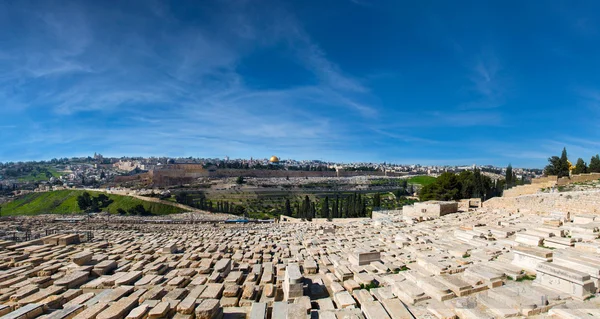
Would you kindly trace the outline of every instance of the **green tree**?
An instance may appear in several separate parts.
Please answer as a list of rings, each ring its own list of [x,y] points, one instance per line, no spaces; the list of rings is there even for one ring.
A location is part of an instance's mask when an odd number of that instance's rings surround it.
[[[553,156],[549,158],[548,159],[549,164],[544,168],[544,175],[548,176],[552,176],[559,175],[560,167],[561,166],[560,159],[558,156]]]
[[[177,203],[183,204],[185,205],[189,205],[191,201],[191,199],[188,195],[188,194],[182,192],[175,195],[175,199]]]
[[[299,218],[301,218],[301,210],[300,203],[297,201],[296,200],[294,207],[295,214],[294,217]]]
[[[238,178],[237,176],[236,183],[236,184],[240,185],[245,183],[244,177],[243,176],[239,176]]]
[[[463,171],[458,175],[448,172],[442,174],[432,183],[423,187],[419,194],[420,200],[456,200],[472,197],[486,199],[494,196],[498,196],[502,192],[497,190],[498,186],[498,182],[494,182],[488,177],[481,174],[480,170],[474,170],[473,172]],[[506,180],[501,180],[501,188],[504,184]]]
[[[127,213],[124,209],[120,208],[117,209],[117,214],[121,215],[125,215]]]
[[[512,187],[515,181],[513,179],[513,171],[512,166],[510,163],[507,167],[506,172],[506,178],[505,176],[506,182],[507,188],[508,188]]]
[[[375,193],[373,196],[373,208],[380,208],[381,206],[381,195],[379,193]]]
[[[583,174],[588,172],[588,168],[586,164],[582,158],[578,158],[575,169],[573,170],[573,174]]]
[[[145,208],[142,204],[139,204],[130,209],[128,213],[131,215],[133,215],[144,216],[149,214],[149,212],[147,212]]]
[[[408,187],[408,180],[406,179],[402,179],[401,182],[401,186],[405,191]]]
[[[332,210],[332,218],[339,218],[339,198],[337,194],[335,197],[335,200],[333,201]]]
[[[80,195],[77,197],[77,201],[79,209],[85,212],[86,212],[91,208],[92,204],[92,199],[89,193],[88,192],[84,192],[84,193]]]
[[[549,164],[545,167],[544,172],[545,176],[552,175],[556,175],[560,178],[561,177],[569,176],[569,170],[568,157],[566,149],[564,147],[560,157],[555,156],[548,158]]]
[[[292,216],[292,212],[290,203],[289,199],[286,199],[285,204],[285,214],[286,216],[290,216],[290,217]]]
[[[473,194],[477,193],[476,192],[476,183],[473,172],[469,171],[462,171],[458,176],[459,182],[461,183],[461,187],[460,192],[462,198],[468,198],[473,197]]]
[[[241,205],[236,205],[234,209],[234,214],[237,215],[242,216],[247,218],[246,208]]]
[[[329,200],[327,196],[326,196],[323,201],[321,208],[321,217],[324,218],[331,219],[330,217],[329,204]]]
[[[592,156],[592,157],[589,163],[588,171],[591,173],[600,173],[600,155],[597,154],[596,156]]]
[[[309,218],[310,213],[311,209],[311,202],[307,194],[305,197],[302,204],[302,218],[307,219],[305,218]]]
[[[558,176],[561,177],[569,176],[569,169],[568,158],[566,148],[563,148],[560,159],[560,168]]]

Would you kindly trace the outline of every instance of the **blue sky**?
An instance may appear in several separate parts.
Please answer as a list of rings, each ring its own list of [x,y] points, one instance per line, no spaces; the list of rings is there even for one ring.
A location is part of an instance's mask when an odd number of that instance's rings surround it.
[[[0,161],[32,160],[88,155],[98,152],[108,156],[170,156],[266,158],[275,153],[283,158],[434,164],[486,164],[541,167],[565,145],[573,161],[582,156],[586,161],[600,150],[600,1],[378,1],[356,0],[305,1],[27,1],[0,1]]]

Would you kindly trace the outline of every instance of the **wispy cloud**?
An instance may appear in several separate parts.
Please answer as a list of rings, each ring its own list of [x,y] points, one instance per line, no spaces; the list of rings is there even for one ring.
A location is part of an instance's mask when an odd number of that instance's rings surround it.
[[[13,13],[22,20],[23,27],[32,30],[43,30],[30,39],[12,37],[10,49],[0,48],[0,76],[0,95],[31,112],[42,108],[64,123],[57,127],[55,121],[39,120],[40,129],[35,132],[24,131],[23,145],[33,145],[44,139],[45,143],[57,145],[84,143],[103,149],[118,149],[124,144],[130,152],[149,150],[153,145],[168,152],[194,149],[198,153],[223,154],[254,154],[272,149],[298,154],[298,150],[312,149],[312,153],[333,152],[345,145],[345,137],[337,132],[346,131],[345,122],[333,121],[335,112],[353,113],[356,118],[377,116],[376,108],[369,104],[370,90],[357,78],[343,72],[308,34],[294,17],[281,8],[274,9],[271,23],[260,20],[271,15],[253,16],[245,13],[245,7],[218,13],[221,21],[238,21],[237,26],[225,32],[216,22],[198,26],[183,25],[164,5],[149,5],[147,9],[162,20],[160,24],[150,16],[132,16],[126,12],[104,8],[98,12],[73,3],[60,10],[54,7],[26,7]],[[305,85],[274,90],[252,88],[238,71],[238,66],[246,55],[258,50],[269,50],[274,44],[287,46],[298,64],[314,74],[317,81]],[[128,23],[135,32],[114,29],[108,21]],[[0,10],[12,10],[5,4],[0,4]],[[276,24],[275,31],[265,27]],[[147,29],[148,24],[160,29]],[[114,39],[106,38],[111,33]]]
[[[469,85],[464,88],[470,101],[460,104],[459,108],[464,110],[483,109],[490,109],[500,107],[505,103],[507,90],[505,78],[501,75],[502,67],[499,60],[495,54],[488,50],[484,53],[478,55],[474,60],[469,67],[469,71],[468,75]]]

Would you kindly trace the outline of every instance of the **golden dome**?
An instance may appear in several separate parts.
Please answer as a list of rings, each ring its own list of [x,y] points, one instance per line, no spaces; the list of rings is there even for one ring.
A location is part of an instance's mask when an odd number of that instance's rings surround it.
[[[276,156],[272,156],[269,160],[269,162],[273,163],[277,163],[279,162],[279,158]]]

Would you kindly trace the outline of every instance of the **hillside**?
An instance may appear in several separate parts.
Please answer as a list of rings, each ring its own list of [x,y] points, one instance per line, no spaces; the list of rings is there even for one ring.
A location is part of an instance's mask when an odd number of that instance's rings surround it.
[[[48,213],[65,214],[81,213],[77,203],[77,196],[81,195],[84,191],[78,190],[61,190],[59,191],[45,192],[28,194],[11,202],[3,204],[1,212],[2,216],[17,215],[31,215]],[[154,202],[145,201],[140,199],[122,195],[106,194],[113,201],[108,207],[102,210],[115,214],[119,208],[126,211],[140,204],[148,211],[155,215],[161,215],[179,213],[186,211],[181,208]],[[88,192],[93,196],[97,196],[100,192]]]
[[[436,179],[435,177],[422,175],[423,176],[415,176],[408,179],[408,183],[411,184],[418,184],[422,186],[425,186],[433,183]]]

